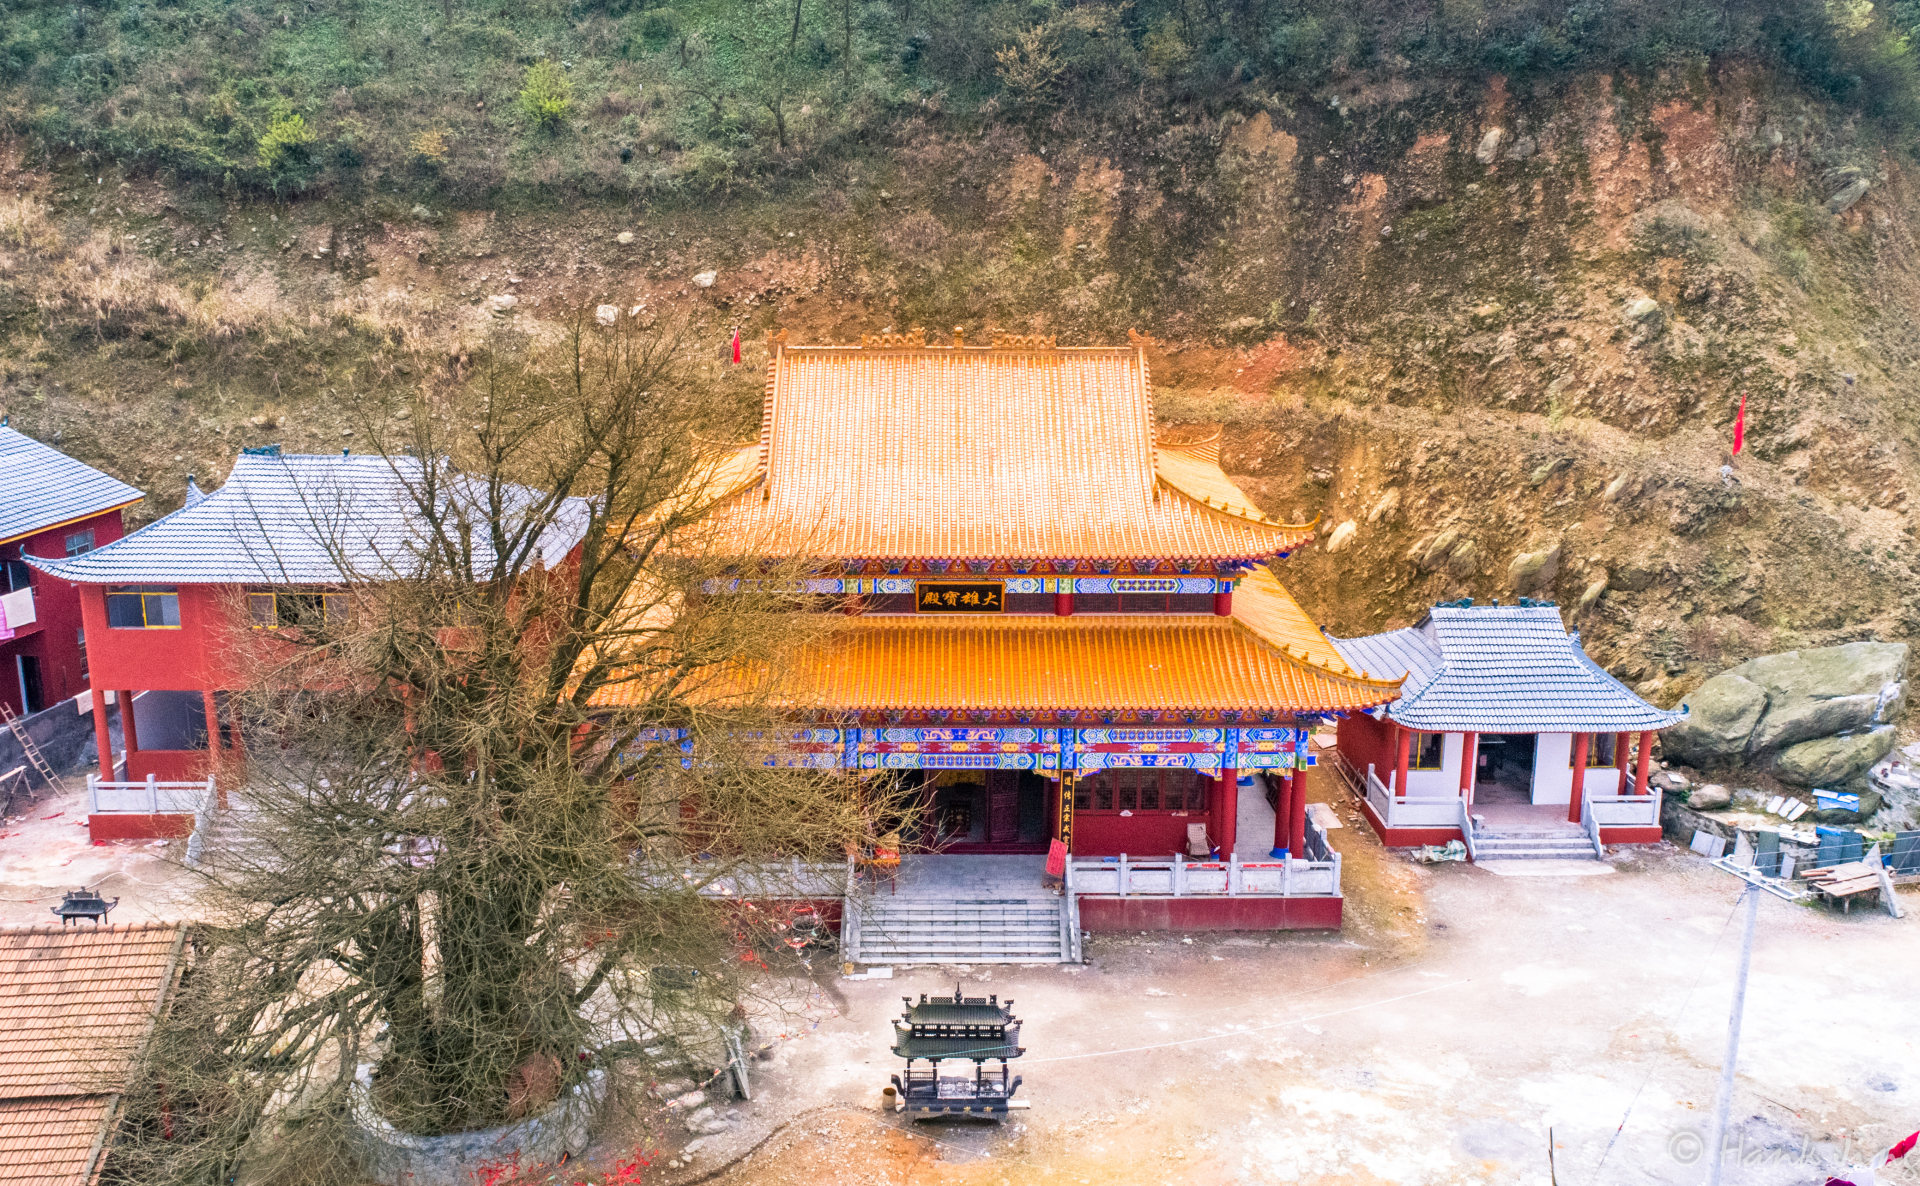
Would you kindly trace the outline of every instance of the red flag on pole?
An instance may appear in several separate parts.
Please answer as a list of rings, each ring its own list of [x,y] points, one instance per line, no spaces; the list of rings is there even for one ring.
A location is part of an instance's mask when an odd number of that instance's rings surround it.
[[[731,362],[738,365],[741,361],[741,339],[739,330],[736,326],[733,332],[731,342]]]
[[[1733,432],[1732,454],[1736,455],[1741,451],[1744,441],[1744,421],[1747,398],[1746,393],[1742,392]]]

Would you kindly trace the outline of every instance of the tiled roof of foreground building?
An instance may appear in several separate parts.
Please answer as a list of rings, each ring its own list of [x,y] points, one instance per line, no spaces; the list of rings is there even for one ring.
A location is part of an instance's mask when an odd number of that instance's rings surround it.
[[[200,583],[338,584],[351,579],[382,579],[415,573],[427,534],[421,526],[422,462],[417,458],[370,455],[281,455],[276,448],[241,453],[224,485],[118,541],[73,558],[41,562],[36,565],[66,580],[85,583],[157,582]],[[583,537],[590,516],[583,500],[574,499],[546,530],[538,548],[542,563],[551,568]],[[475,525],[487,522],[488,493],[481,483],[450,474],[437,488],[442,501]],[[509,485],[502,493],[510,508],[535,506],[544,495]],[[484,533],[475,530],[476,569],[484,574],[492,562]]]
[[[0,1186],[88,1186],[96,1179],[130,1061],[136,1056],[176,974],[185,932],[177,923],[100,926],[0,928]]]
[[[1062,348],[1029,339],[999,339],[994,347],[929,347],[892,336],[857,347],[777,345],[771,365],[760,442],[739,451],[727,466],[733,479],[713,518],[721,538],[743,553],[873,559],[943,558],[1045,561],[1050,558],[1256,560],[1284,554],[1311,537],[1310,528],[1276,523],[1260,513],[1219,468],[1217,444],[1157,446],[1147,364],[1137,348]]]
[[[63,524],[129,505],[143,497],[141,491],[13,429],[0,424],[0,542],[6,542]]]
[[[1400,699],[1386,709],[1391,719],[1410,728],[1424,731],[1523,732],[1589,732],[1656,730],[1675,724],[1681,716],[1649,705],[1592,661],[1565,627],[1556,606],[1435,606],[1418,626],[1358,638],[1332,640],[1349,665],[1379,675],[1407,677]]]
[[[1238,585],[1232,617],[1205,615],[973,615],[950,617],[870,615],[836,620],[822,638],[791,658],[770,695],[774,705],[802,713],[930,710],[1020,712],[1131,710],[1146,707],[1169,712],[1283,713],[1362,709],[1388,701],[1398,692],[1397,678],[1366,678],[1349,666],[1271,573],[1257,568]],[[595,700],[599,708],[636,703],[645,688],[615,682]]]

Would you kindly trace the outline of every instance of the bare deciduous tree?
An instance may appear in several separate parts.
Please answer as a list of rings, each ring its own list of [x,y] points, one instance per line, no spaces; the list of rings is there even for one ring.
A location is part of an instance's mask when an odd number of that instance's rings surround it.
[[[577,318],[561,343],[495,342],[474,381],[427,389],[404,414],[365,416],[405,513],[404,546],[369,547],[364,499],[348,515],[323,514],[343,576],[305,599],[284,596],[272,629],[251,629],[237,604],[234,638],[256,676],[237,700],[248,752],[223,834],[201,867],[204,929],[129,1101],[128,1137],[116,1162],[138,1182],[331,1181],[356,1097],[405,1132],[438,1133],[497,1124],[542,1108],[604,1066],[644,1065],[662,1043],[701,1041],[778,987],[784,922],[755,873],[794,856],[839,867],[894,807],[830,774],[768,764],[770,740],[792,726],[772,675],[832,617],[806,611],[798,562],[755,557],[708,537],[702,520],[731,480],[708,440],[740,440],[753,412],[715,394],[678,343]],[[353,1086],[359,1068],[372,1067],[370,1090]]]

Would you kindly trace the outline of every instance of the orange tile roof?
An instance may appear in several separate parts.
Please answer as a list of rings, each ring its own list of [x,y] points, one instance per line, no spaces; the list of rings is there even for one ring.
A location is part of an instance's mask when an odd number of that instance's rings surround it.
[[[177,923],[103,926],[0,928],[0,1100],[104,1093],[118,1088],[128,1062],[147,1032],[178,957],[183,931]]]
[[[848,618],[832,627],[824,640],[790,659],[776,702],[800,712],[1139,710],[1279,713],[1362,709],[1390,701],[1398,695],[1399,681],[1366,678],[1348,666],[1275,577],[1258,569],[1236,590],[1233,616],[1191,615],[949,616],[875,615]],[[643,692],[632,684],[614,684],[596,698],[596,707],[618,707]]]
[[[102,1130],[113,1114],[115,1099],[107,1094],[61,1098],[0,1101],[0,1186],[91,1186],[98,1176]]]
[[[1289,551],[1311,537],[1310,528],[1271,522],[1219,469],[1216,450],[1156,447],[1150,382],[1144,356],[1135,348],[1058,348],[1028,342],[990,347],[928,347],[916,345],[777,346],[770,367],[761,442],[738,454],[739,490],[716,507],[714,523],[741,550],[766,554],[878,559],[943,558],[1258,559]]]

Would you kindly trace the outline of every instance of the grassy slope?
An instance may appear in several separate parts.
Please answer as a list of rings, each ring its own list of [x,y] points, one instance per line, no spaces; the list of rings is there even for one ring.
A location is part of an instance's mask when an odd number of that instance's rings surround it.
[[[1438,73],[1366,71],[1302,97],[1244,95],[1224,109],[1144,110],[1092,127],[1055,117],[1044,129],[899,106],[916,79],[866,60],[843,107],[824,112],[835,85],[831,55],[786,96],[792,145],[778,152],[742,84],[713,113],[668,37],[648,53],[645,16],[535,9],[508,16],[408,5],[292,9],[188,4],[140,11],[175,40],[134,25],[144,57],[115,68],[125,143],[57,153],[16,138],[0,178],[0,393],[18,423],[154,491],[151,511],[176,504],[185,471],[218,477],[236,446],[277,439],[308,450],[352,445],[350,400],[464,372],[487,332],[504,321],[537,329],[582,301],[638,305],[713,347],[732,325],[838,339],[888,326],[1037,329],[1084,341],[1151,333],[1166,416],[1232,422],[1226,461],[1273,510],[1357,523],[1349,550],[1297,557],[1287,575],[1338,633],[1403,622],[1440,596],[1512,596],[1506,565],[1516,552],[1562,544],[1559,580],[1534,592],[1572,602],[1603,573],[1612,587],[1582,622],[1598,655],[1667,698],[1728,658],[1805,641],[1912,630],[1915,308],[1908,162],[1883,150],[1881,127],[1772,70],[1746,66],[1487,84]],[[351,140],[358,166],[315,155],[314,188],[278,201],[258,177],[191,184],[140,146],[175,142],[245,167],[274,96],[241,96],[224,143],[212,132],[223,53],[300,84],[326,154]],[[511,104],[525,62],[571,52],[581,116],[554,135],[531,133]],[[1750,393],[1751,446],[1735,492],[1717,481],[1737,391]],[[864,143],[846,106],[886,101],[893,115]],[[408,147],[422,127],[448,130],[446,161],[427,163]],[[1429,569],[1404,557],[1450,529],[1457,546]],[[1858,175],[1869,195],[1837,215],[1824,202]],[[512,318],[490,318],[483,298],[512,290],[522,301]],[[1490,128],[1505,134],[1490,164],[1475,155]],[[716,37],[718,57],[766,51]],[[750,399],[754,375],[730,372],[730,391]],[[1643,294],[1660,307],[1641,321],[1624,313]],[[864,38],[886,13],[863,5]]]

